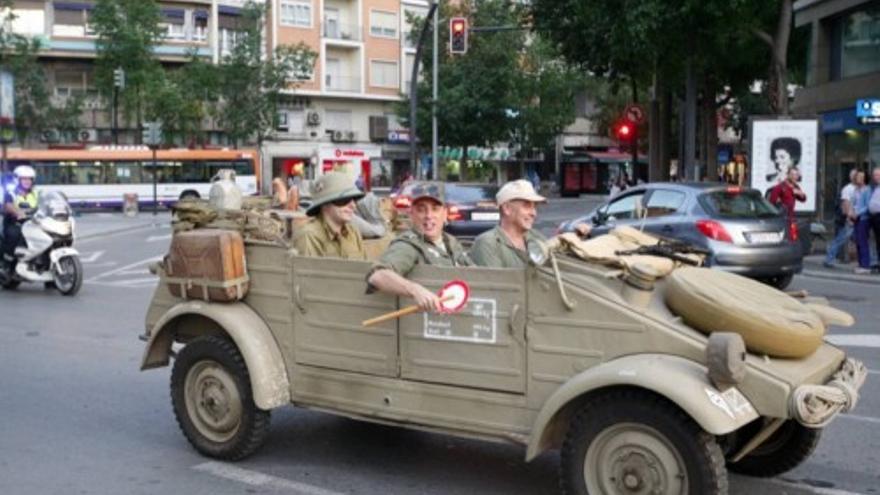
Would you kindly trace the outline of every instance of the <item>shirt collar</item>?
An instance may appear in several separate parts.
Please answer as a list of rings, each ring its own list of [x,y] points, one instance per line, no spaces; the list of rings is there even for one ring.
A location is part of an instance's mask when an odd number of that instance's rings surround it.
[[[323,215],[318,215],[318,219],[321,225],[328,237],[332,240],[336,241],[343,237],[347,237],[349,232],[348,229],[348,224],[346,223],[342,225],[340,230],[338,233],[333,230],[330,225],[326,220]]]

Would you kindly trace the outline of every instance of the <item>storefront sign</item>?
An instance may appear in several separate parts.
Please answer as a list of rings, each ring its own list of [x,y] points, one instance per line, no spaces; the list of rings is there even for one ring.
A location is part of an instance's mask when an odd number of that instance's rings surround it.
[[[409,143],[410,140],[409,131],[405,129],[400,129],[396,130],[389,130],[387,134],[386,141],[391,144],[400,143]]]
[[[358,157],[365,157],[365,152],[361,150],[353,150],[349,149],[345,150],[341,149],[336,149],[334,152],[334,156],[339,159]]]
[[[856,116],[860,124],[864,125],[873,124],[880,124],[880,99],[865,99],[863,100],[858,100],[856,107]]]

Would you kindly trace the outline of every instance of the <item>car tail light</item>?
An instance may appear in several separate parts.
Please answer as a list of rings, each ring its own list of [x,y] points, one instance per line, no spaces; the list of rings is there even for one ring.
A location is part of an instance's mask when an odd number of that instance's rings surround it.
[[[398,196],[394,201],[394,206],[398,209],[408,209],[411,205],[411,199],[407,196]]]
[[[460,210],[458,206],[452,205],[448,207],[448,215],[447,219],[450,221],[458,221],[463,219],[463,214]]]
[[[713,220],[698,220],[696,223],[696,227],[702,234],[711,239],[723,242],[733,242],[732,238],[721,223]]]
[[[790,241],[794,243],[799,240],[799,229],[796,221],[791,221],[789,224],[789,229]]]
[[[741,193],[743,189],[739,186],[728,186],[725,190],[725,192],[729,195],[737,195]]]

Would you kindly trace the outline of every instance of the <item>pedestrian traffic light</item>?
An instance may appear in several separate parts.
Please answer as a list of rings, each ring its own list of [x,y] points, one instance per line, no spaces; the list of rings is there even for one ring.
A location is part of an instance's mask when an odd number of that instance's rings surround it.
[[[113,73],[114,87],[121,89],[125,88],[125,73],[122,68],[114,69]]]
[[[450,19],[450,53],[457,54],[463,54],[467,52],[468,42],[468,32],[467,19],[463,17],[455,17]]]

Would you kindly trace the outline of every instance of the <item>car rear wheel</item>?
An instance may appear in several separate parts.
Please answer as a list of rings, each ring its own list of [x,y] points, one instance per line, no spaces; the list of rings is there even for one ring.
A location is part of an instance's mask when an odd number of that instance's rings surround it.
[[[767,277],[760,280],[766,284],[776,288],[782,290],[786,289],[791,283],[793,279],[793,274],[784,274],[775,276]]]
[[[563,493],[570,495],[655,493],[674,494],[718,494],[727,492],[727,475],[721,450],[713,437],[703,430],[689,417],[667,400],[646,392],[634,391],[616,391],[591,400],[575,417],[563,445],[561,465],[561,486]]]
[[[185,346],[176,359],[171,376],[171,395],[174,412],[181,429],[188,440],[201,454],[227,460],[239,460],[251,454],[259,448],[267,436],[270,420],[270,412],[257,408],[253,401],[248,370],[240,353],[233,343],[225,339],[213,336],[199,337]]]
[[[761,477],[773,477],[793,469],[809,458],[817,446],[820,439],[822,430],[807,428],[793,420],[789,420],[785,423],[767,440],[738,462],[727,464],[730,471],[750,476]]]

